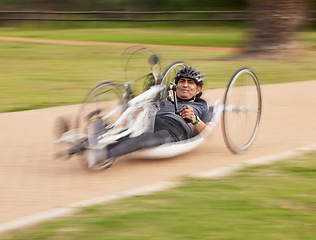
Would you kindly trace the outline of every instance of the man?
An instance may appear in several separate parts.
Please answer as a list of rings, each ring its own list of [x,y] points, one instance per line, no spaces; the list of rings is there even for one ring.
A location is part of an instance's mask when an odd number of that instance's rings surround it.
[[[158,146],[167,143],[179,141],[193,137],[202,131],[206,126],[206,122],[210,121],[210,115],[207,103],[201,98],[202,93],[203,77],[199,70],[192,67],[183,67],[175,76],[176,91],[178,106],[181,110],[179,114],[175,113],[175,109],[173,103],[169,101],[162,105],[156,115],[155,120],[154,131],[144,133],[136,137],[126,137],[113,144],[109,145],[104,149],[92,149],[88,154],[88,167],[92,167],[96,164],[107,159],[119,156],[142,149]]]

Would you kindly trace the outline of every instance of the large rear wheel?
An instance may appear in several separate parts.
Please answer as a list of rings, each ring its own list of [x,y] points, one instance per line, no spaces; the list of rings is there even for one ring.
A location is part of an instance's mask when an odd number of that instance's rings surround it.
[[[261,118],[262,104],[261,90],[258,78],[252,70],[248,68],[241,68],[233,75],[226,89],[224,97],[224,108],[222,120],[222,130],[225,143],[229,150],[234,153],[238,153],[246,151],[252,144],[258,132]]]

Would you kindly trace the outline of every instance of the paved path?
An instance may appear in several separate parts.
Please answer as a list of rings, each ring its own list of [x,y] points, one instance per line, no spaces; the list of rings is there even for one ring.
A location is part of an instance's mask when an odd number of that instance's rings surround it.
[[[51,142],[53,121],[59,114],[77,111],[78,106],[70,106],[20,112],[0,114],[0,161],[0,224],[12,220],[50,209],[62,207],[71,203],[93,198],[112,194],[167,180],[175,180],[182,176],[233,164],[257,157],[273,154],[298,147],[316,143],[315,109],[316,103],[316,81],[269,85],[262,86],[263,96],[263,121],[258,137],[253,146],[247,153],[239,155],[233,155],[225,147],[219,125],[207,140],[195,150],[186,155],[164,160],[134,160],[127,158],[121,158],[108,171],[96,172],[85,171],[77,159],[72,159],[65,161],[53,158],[53,146]],[[223,90],[210,90],[205,93],[206,100],[211,101],[223,96]]]

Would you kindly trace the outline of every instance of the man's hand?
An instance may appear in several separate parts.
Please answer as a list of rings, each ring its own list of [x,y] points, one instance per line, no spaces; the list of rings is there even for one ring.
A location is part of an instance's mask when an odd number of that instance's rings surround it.
[[[199,120],[197,123],[197,119],[194,113],[193,108],[187,105],[186,105],[181,109],[180,116],[184,119],[190,119],[192,123],[195,123],[194,126],[199,133],[203,130],[205,129],[206,125],[203,121]]]
[[[196,122],[196,117],[194,113],[193,108],[187,105],[186,105],[181,109],[180,116],[184,119],[190,119],[192,123],[193,122]]]

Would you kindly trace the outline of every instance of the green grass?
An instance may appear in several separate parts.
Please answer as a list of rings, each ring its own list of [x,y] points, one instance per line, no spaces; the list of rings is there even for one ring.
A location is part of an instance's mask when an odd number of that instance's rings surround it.
[[[198,46],[227,47],[243,47],[245,43],[244,42],[249,36],[247,25],[233,26],[235,25],[227,26],[223,25],[219,26],[214,25],[208,26],[189,26],[185,24],[175,27],[174,25],[162,27],[149,24],[147,27],[143,27],[144,23],[139,27],[125,25],[127,26],[116,27],[106,26],[102,28],[84,28],[37,30],[33,28],[28,29],[4,28],[0,29],[0,36],[10,36],[36,38],[60,39],[67,40],[95,41],[108,42],[122,42],[127,43],[150,44],[173,45]],[[307,29],[298,33],[297,38],[306,44],[311,49],[316,50],[316,32]]]
[[[234,46],[238,46],[239,42],[245,37],[245,32],[238,28],[228,27],[224,28],[216,27],[209,28],[205,27],[196,27],[187,29],[187,28],[180,27],[171,29],[165,28],[113,28],[91,29],[70,29],[44,30],[22,30],[18,31],[14,30],[4,30],[0,31],[2,36],[14,36],[34,38],[62,39],[73,40],[93,41],[110,42],[120,42],[129,43],[148,44],[177,45],[202,46],[220,46],[225,47]]]
[[[146,196],[139,196],[121,200],[106,204],[81,209],[81,211],[73,216],[44,223],[26,230],[15,232],[5,238],[18,240],[29,239],[45,239],[49,240],[58,239],[136,239],[182,239],[244,240],[268,239],[279,240],[315,240],[316,218],[316,160],[316,151],[303,156],[264,166],[248,167],[232,176],[224,179],[203,179],[185,178],[180,186],[169,191]]]
[[[26,110],[80,103],[90,87],[97,82],[106,79],[113,79],[122,83],[126,80],[121,62],[121,55],[127,46],[83,46],[0,41],[0,112],[5,112]],[[233,73],[239,68],[245,66],[252,68],[257,74],[262,84],[315,80],[316,72],[316,54],[309,51],[303,53],[294,58],[270,61],[266,60],[230,61],[222,61],[221,58],[233,55],[232,53],[165,47],[154,47],[161,57],[163,69],[172,62],[176,60],[183,60],[200,69],[206,76],[205,89],[225,87]],[[230,27],[223,28],[215,27],[211,28],[198,27],[189,29],[179,28],[175,30],[164,28],[142,29],[76,29],[40,31],[6,30],[0,30],[1,36],[13,36],[56,39],[127,42],[154,44],[164,44],[233,47],[239,46],[246,34],[239,28],[235,29]],[[310,32],[307,38],[309,43],[316,42],[315,33]],[[148,73],[149,68],[145,63],[143,68],[137,70]]]

